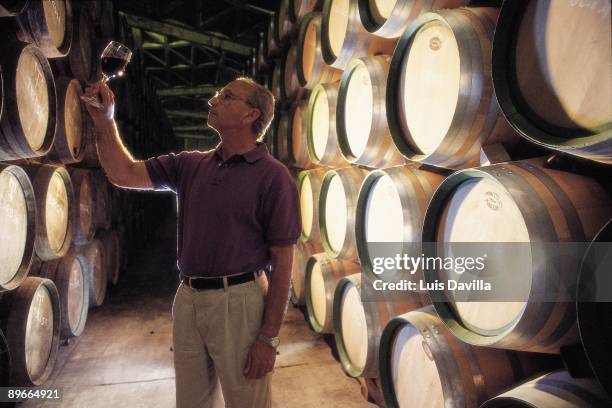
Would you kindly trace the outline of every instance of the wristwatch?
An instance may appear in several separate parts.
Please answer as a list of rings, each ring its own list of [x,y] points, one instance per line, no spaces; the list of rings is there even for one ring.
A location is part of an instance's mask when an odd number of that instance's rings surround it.
[[[280,342],[280,341],[279,337],[273,337],[271,338],[266,336],[262,334],[259,334],[257,338],[259,340],[263,342],[269,346],[275,349],[279,346]]]

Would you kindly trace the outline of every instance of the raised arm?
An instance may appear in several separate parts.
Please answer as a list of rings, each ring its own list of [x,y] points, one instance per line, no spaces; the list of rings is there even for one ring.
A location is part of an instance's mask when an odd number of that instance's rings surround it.
[[[94,124],[99,158],[109,180],[113,184],[119,187],[152,190],[153,185],[146,169],[144,161],[135,160],[123,144],[114,119],[114,95],[106,84],[98,83],[86,89],[86,95],[99,95],[103,108],[94,107],[84,102]]]

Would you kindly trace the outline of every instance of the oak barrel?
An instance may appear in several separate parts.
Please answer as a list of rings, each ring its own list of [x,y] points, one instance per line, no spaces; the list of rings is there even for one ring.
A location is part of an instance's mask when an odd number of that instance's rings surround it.
[[[301,22],[297,40],[296,71],[300,85],[310,90],[314,88],[317,84],[323,83],[336,82],[341,78],[342,70],[328,66],[323,58],[321,46],[321,28],[322,20],[321,13],[316,12],[306,14]]]
[[[291,278],[291,285],[290,298],[293,304],[297,305],[301,305],[305,304],[305,297],[306,293],[305,284],[305,279],[307,263],[311,255],[319,253],[323,250],[320,241],[306,242],[299,240],[294,247],[293,254],[293,258]]]
[[[299,172],[297,180],[297,187],[300,195],[301,219],[302,230],[301,237],[301,241],[306,242],[316,242],[320,241],[319,217],[319,200],[323,178],[325,173],[325,169],[315,169]]]
[[[54,143],[47,157],[50,161],[67,164],[81,161],[85,152],[85,143],[87,142],[84,116],[89,114],[84,109],[80,97],[84,92],[78,80],[65,77],[61,77],[56,80],[57,99],[58,107],[57,124]]]
[[[98,70],[98,57],[95,41],[95,29],[92,18],[90,16],[89,11],[84,5],[80,5],[74,8],[74,36],[69,56],[70,69],[75,78],[86,82],[95,81]]]
[[[442,173],[417,168],[413,165],[405,165],[371,171],[361,185],[356,208],[355,229],[356,246],[363,273],[373,277],[374,268],[373,261],[374,257],[390,256],[407,253],[411,256],[418,257],[421,253],[422,228],[428,204],[436,189],[446,177]],[[411,277],[415,282],[422,279],[422,270],[418,269]],[[387,270],[384,279],[393,280],[393,270]]]
[[[280,82],[281,88],[281,97],[289,102],[298,101],[305,97],[308,91],[300,85],[296,71],[296,63],[297,49],[296,45],[292,45],[287,51],[281,63],[281,78]]]
[[[320,333],[333,333],[333,302],[335,289],[338,281],[342,278],[359,272],[360,268],[359,264],[353,261],[333,259],[324,253],[316,253],[309,257],[306,265],[305,282],[305,301],[307,309],[308,321],[315,332]]]
[[[12,385],[24,387],[37,386],[44,384],[52,372],[55,364],[59,342],[61,315],[61,308],[57,288],[51,280],[38,277],[28,277],[16,290],[9,292],[3,296],[0,306],[0,320],[2,328],[6,335],[11,355],[12,371],[13,376]]]
[[[340,169],[330,170],[326,172],[321,185],[318,208],[319,213],[318,217],[322,243],[326,253],[332,258],[352,260],[357,260],[357,253],[355,233],[355,225],[357,202],[361,184],[368,172],[364,169],[356,167],[349,167]]]
[[[276,106],[279,107],[284,103],[281,100],[281,65],[280,61],[276,61],[272,74],[271,86],[270,90],[274,97],[276,102]]]
[[[308,100],[303,100],[293,104],[289,113],[289,126],[290,138],[289,161],[292,166],[304,169],[310,169],[314,166],[308,153],[307,134],[308,110]]]
[[[122,249],[120,243],[119,234],[113,230],[98,230],[95,238],[100,240],[104,249],[104,257],[106,268],[106,276],[108,277],[108,281],[113,285],[117,284],[119,279]]]
[[[277,125],[276,130],[274,136],[274,147],[275,157],[280,161],[286,164],[289,162],[289,154],[290,148],[289,144],[290,142],[289,138],[291,137],[289,125],[289,111],[279,111],[278,114]]]
[[[17,17],[19,28],[16,36],[21,40],[34,44],[39,47],[47,58],[56,58],[65,56],[69,51],[71,46],[73,33],[72,10],[72,0],[47,0],[45,1],[30,1],[29,5],[25,11]]]
[[[81,162],[80,163],[85,166],[93,168],[99,167],[101,166],[98,155],[96,135],[95,128],[92,120],[89,114],[85,111],[83,118],[84,118],[83,127],[83,131],[82,136],[84,140],[84,150]]]
[[[478,407],[485,401],[514,385],[537,373],[560,367],[560,360],[553,356],[471,346],[458,339],[451,333],[438,316],[432,306],[428,306],[399,316],[389,322],[383,331],[380,348],[380,376],[384,399],[387,407],[423,407],[427,406],[451,408]]]
[[[2,69],[2,108],[0,112],[0,160],[8,160],[41,156],[47,153],[53,144],[56,124],[57,107],[55,86],[51,69],[47,59],[36,46],[22,42],[16,41],[3,44],[0,62]]]
[[[612,59],[612,42],[610,34],[611,18],[611,6],[609,1],[567,1],[559,2],[530,0],[516,2],[508,1],[504,3],[500,13],[493,46],[493,81],[501,108],[511,124],[524,138],[543,146],[607,164],[612,164],[612,77],[609,72]]]
[[[391,56],[382,55],[373,57],[366,57],[352,60],[343,73],[338,94],[336,120],[336,127],[339,147],[346,160],[352,163],[372,167],[389,167],[403,164],[404,160],[392,140],[388,126],[385,99],[387,78]]]
[[[379,348],[381,335],[386,324],[393,318],[399,315],[423,307],[423,303],[419,301],[385,301],[383,294],[370,293],[368,299],[362,301],[362,293],[372,291],[362,285],[362,274],[359,273],[342,278],[338,283],[334,292],[333,309],[333,317],[335,341],[342,366],[345,372],[352,377],[362,377],[371,378],[379,376]]]
[[[367,31],[378,36],[388,38],[395,38],[400,37],[407,27],[417,18],[422,14],[432,11],[442,9],[451,9],[466,5],[470,2],[467,0],[439,0],[427,1],[405,0],[358,0],[360,16],[363,25]]]
[[[597,382],[590,379],[573,379],[566,371],[556,371],[536,378],[489,400],[483,404],[480,408],[508,408],[512,407],[519,408],[556,408],[560,407],[569,408],[603,408],[612,406],[612,400],[606,395]]]
[[[111,186],[103,169],[96,169],[91,172],[93,190],[95,195],[94,206],[94,221],[97,228],[106,229],[110,229],[111,221],[112,209],[111,207],[112,203],[110,199],[110,192]]]
[[[357,0],[325,0],[322,13],[322,37],[321,42],[323,55],[325,62],[335,68],[343,69],[347,66],[351,59],[369,55],[392,54],[396,40],[374,36],[367,32],[362,24]]]
[[[281,45],[277,44],[274,37],[275,25],[275,19],[270,17],[270,22],[267,30],[265,36],[265,40],[264,57],[268,59],[269,62],[273,62],[274,58],[279,56],[282,48]]]
[[[295,33],[296,26],[290,19],[289,14],[290,0],[280,0],[279,6],[278,10],[274,14],[275,27],[274,35],[276,44],[282,44],[289,43],[292,39]]]
[[[16,289],[27,276],[34,251],[34,245],[36,237],[36,203],[34,189],[26,172],[18,166],[0,164],[0,246],[2,250],[0,254],[0,291]]]
[[[89,308],[103,305],[106,294],[108,277],[106,275],[107,270],[104,256],[105,254],[104,246],[100,240],[94,238],[90,243],[76,247],[78,253],[84,261],[82,265],[84,266],[88,276],[89,288]]]
[[[95,194],[91,172],[84,169],[72,169],[70,173],[74,191],[75,206],[73,226],[74,231],[73,242],[78,245],[84,244],[92,240],[96,229],[96,225],[94,221],[95,199]]]
[[[301,23],[305,15],[311,12],[321,9],[322,4],[322,0],[290,0],[288,12],[290,20],[295,24]]]
[[[455,10],[442,10],[436,13],[427,13],[413,22],[402,35],[392,59],[387,84],[387,114],[393,140],[400,151],[408,159],[446,168],[471,167],[478,165],[480,148],[487,141],[505,142],[512,145],[518,138],[501,113],[496,98],[490,77],[491,67],[491,51],[497,8],[463,8]]]
[[[339,83],[330,83],[326,84],[320,84],[315,87],[310,95],[308,109],[308,148],[310,157],[312,162],[319,165],[333,167],[339,167],[347,165],[347,163],[341,154],[338,144],[336,129],[336,108]]]
[[[30,178],[35,193],[37,212],[37,229],[35,245],[35,249],[37,256],[46,261],[62,257],[67,253],[72,242],[73,233],[74,205],[74,194],[70,176],[65,168],[52,165],[37,165],[33,164],[23,166]]]
[[[39,270],[39,276],[45,278],[51,279],[55,284],[59,293],[61,309],[61,338],[68,338],[78,336],[83,332],[87,318],[89,306],[89,276],[86,269],[86,261],[84,257],[75,250],[71,250],[67,255],[62,258],[42,263]]]
[[[503,293],[497,292],[496,299],[505,293],[510,293],[509,297],[497,302],[475,302],[454,301],[454,294],[436,289],[429,290],[436,310],[457,337],[471,344],[537,352],[558,353],[561,346],[576,343],[578,336],[575,306],[564,294],[563,288],[575,288],[580,265],[567,246],[558,248],[547,243],[588,242],[612,216],[612,202],[606,190],[597,180],[581,175],[543,167],[540,159],[489,166],[456,172],[447,178],[434,193],[426,213],[423,228],[422,242],[454,243],[506,243],[508,249],[487,260],[487,276],[513,271],[514,280],[507,284],[526,282],[515,290],[505,287]],[[429,283],[454,277],[451,273],[434,267],[425,271],[425,281]],[[447,246],[434,250],[436,256],[445,257],[450,255]],[[473,270],[473,276],[478,277],[479,271]]]

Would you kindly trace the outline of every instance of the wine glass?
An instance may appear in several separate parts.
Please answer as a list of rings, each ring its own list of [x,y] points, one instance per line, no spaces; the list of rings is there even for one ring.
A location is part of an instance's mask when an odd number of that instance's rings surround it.
[[[131,61],[132,51],[127,46],[115,41],[111,41],[104,49],[101,55],[101,68],[103,76],[101,81],[104,83],[109,81],[110,79],[123,76],[127,64]],[[99,108],[103,107],[97,97],[82,95],[80,99],[93,106]]]

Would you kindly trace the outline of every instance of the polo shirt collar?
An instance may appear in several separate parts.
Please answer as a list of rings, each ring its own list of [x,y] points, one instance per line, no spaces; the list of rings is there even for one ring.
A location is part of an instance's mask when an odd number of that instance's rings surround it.
[[[268,154],[268,150],[266,145],[262,142],[258,142],[255,148],[241,155],[236,155],[243,158],[247,162],[251,164],[263,158]],[[223,148],[222,143],[219,143],[216,147],[214,151],[216,155],[217,155],[219,159],[223,160],[222,152]]]

